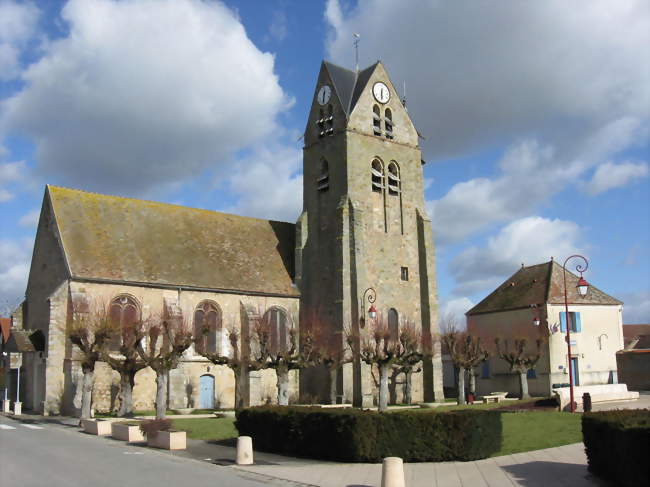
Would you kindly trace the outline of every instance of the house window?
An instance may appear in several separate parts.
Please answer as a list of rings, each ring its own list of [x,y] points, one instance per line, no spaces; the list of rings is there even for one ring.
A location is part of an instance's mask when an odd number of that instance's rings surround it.
[[[490,367],[489,360],[488,362],[487,360],[482,363],[481,368],[481,379],[489,379],[490,377]]]
[[[384,172],[382,163],[377,159],[373,159],[371,167],[371,183],[372,191],[382,193],[384,186]]]
[[[581,319],[580,312],[569,312],[570,331],[576,333],[581,332]],[[566,333],[567,329],[567,321],[565,312],[560,312],[560,316],[561,332]]]
[[[399,336],[399,316],[397,310],[393,308],[388,310],[388,328],[390,340],[394,343],[398,342]]]
[[[320,174],[317,179],[317,187],[318,191],[327,191],[329,188],[329,169],[328,162],[324,158],[321,162]]]
[[[527,379],[536,379],[536,373],[535,369],[528,369],[527,374]]]
[[[394,139],[393,130],[392,113],[390,109],[388,107],[385,111],[385,116],[384,120],[385,128],[385,137],[388,139]]]
[[[376,135],[381,135],[381,120],[380,109],[378,105],[374,105],[373,108],[373,134]]]
[[[196,341],[195,350],[200,353],[204,351],[208,353],[218,353],[218,343],[221,336],[221,313],[217,304],[211,301],[203,301],[197,307],[194,313],[194,333]]]
[[[388,166],[388,191],[389,195],[397,196],[401,191],[401,183],[399,173],[399,169],[396,163],[393,160]]]
[[[111,301],[109,309],[109,314],[111,322],[117,329],[112,335],[109,344],[109,350],[114,351],[119,351],[122,344],[122,338],[125,328],[136,323],[140,317],[140,308],[135,298],[129,295],[121,295],[116,297]]]
[[[264,319],[269,326],[270,343],[269,347],[272,354],[275,354],[287,351],[289,341],[287,313],[282,308],[273,307],[264,314]]]
[[[408,271],[408,267],[401,267],[401,280],[403,281],[407,281],[409,280]]]

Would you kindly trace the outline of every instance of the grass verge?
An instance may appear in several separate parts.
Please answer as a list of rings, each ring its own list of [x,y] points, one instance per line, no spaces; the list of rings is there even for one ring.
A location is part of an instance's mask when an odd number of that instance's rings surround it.
[[[189,418],[173,419],[171,417],[174,429],[182,430],[187,432],[187,437],[192,439],[203,440],[222,440],[237,437],[238,433],[234,425],[234,418]]]

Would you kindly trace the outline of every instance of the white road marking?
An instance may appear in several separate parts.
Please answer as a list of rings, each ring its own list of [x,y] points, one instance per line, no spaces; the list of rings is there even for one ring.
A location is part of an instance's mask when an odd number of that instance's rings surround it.
[[[127,451],[123,452],[123,454],[130,455],[142,455],[145,453],[141,452],[132,452]]]
[[[37,430],[44,429],[43,427],[35,425],[28,424],[24,424],[21,426],[24,426],[26,428],[33,429]]]
[[[0,429],[5,430],[12,430],[16,429],[15,427],[3,424],[0,424]]]

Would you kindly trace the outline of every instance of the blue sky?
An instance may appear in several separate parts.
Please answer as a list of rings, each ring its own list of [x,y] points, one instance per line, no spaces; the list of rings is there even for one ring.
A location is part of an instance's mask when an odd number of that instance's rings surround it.
[[[399,6],[392,0],[318,1],[81,0],[37,2],[0,1],[0,303],[14,304],[23,296],[43,188],[47,183],[113,194],[131,196],[293,222],[301,209],[301,144],[300,140],[322,58],[354,68],[353,33],[361,34],[360,63],[363,67],[381,58],[398,90],[406,83],[409,110],[422,136],[427,206],[433,220],[438,252],[439,290],[443,312],[465,312],[524,263],[528,265],[583,252],[591,263],[586,278],[604,291],[624,301],[624,323],[650,323],[650,201],[648,172],[650,93],[650,12],[648,2],[629,0],[518,2],[405,2]]]

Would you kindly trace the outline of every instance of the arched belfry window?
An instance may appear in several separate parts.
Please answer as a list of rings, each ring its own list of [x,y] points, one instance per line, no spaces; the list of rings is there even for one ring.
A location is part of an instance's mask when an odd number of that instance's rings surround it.
[[[333,107],[330,103],[330,105],[328,105],[328,113],[326,118],[325,119],[325,131],[326,135],[332,135],[333,133],[333,120],[334,116],[333,111]]]
[[[289,344],[288,321],[287,313],[282,309],[277,307],[273,307],[264,314],[264,319],[270,328],[270,347],[271,353],[276,354],[280,352],[286,352]]]
[[[325,114],[323,108],[319,109],[319,117],[316,123],[318,129],[319,137],[323,137],[325,134]]]
[[[116,297],[111,301],[109,308],[109,314],[111,322],[118,330],[112,336],[109,345],[110,351],[119,351],[122,343],[122,338],[125,328],[138,322],[140,318],[140,307],[138,302],[132,296],[124,294]]]
[[[388,166],[388,170],[387,174],[388,178],[388,193],[395,196],[400,194],[401,190],[401,182],[400,177],[399,168],[393,160]]]
[[[194,313],[194,332],[196,339],[196,348],[197,352],[204,351],[210,353],[218,353],[218,346],[221,336],[221,313],[217,304],[208,300],[200,302]]]
[[[399,316],[397,310],[391,307],[388,312],[388,328],[389,334],[391,341],[396,342],[399,338]]]
[[[374,105],[373,108],[373,134],[376,135],[381,135],[381,118],[380,109],[378,105]]]
[[[323,159],[321,162],[320,172],[317,181],[317,187],[318,191],[327,191],[329,188],[329,166],[327,160]]]
[[[394,137],[393,132],[393,128],[392,113],[390,109],[386,107],[385,114],[384,122],[385,126],[385,135],[387,139],[393,139]]]
[[[371,181],[372,191],[382,193],[384,186],[384,173],[383,164],[377,159],[373,159],[371,166]]]

